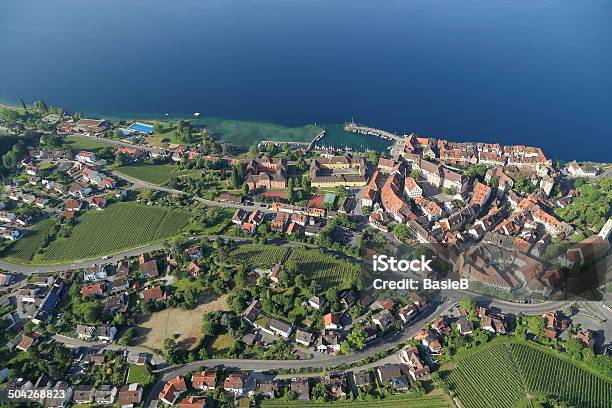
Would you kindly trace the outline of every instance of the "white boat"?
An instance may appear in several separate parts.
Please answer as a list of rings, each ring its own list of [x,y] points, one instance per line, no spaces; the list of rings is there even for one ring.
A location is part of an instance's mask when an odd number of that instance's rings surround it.
[[[196,118],[198,118],[201,114],[200,112],[196,112],[192,115]]]

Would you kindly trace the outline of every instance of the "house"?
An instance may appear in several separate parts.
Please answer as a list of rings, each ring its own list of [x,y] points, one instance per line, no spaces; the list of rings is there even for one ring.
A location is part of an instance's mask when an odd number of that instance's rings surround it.
[[[191,276],[196,277],[203,269],[201,266],[196,263],[192,262],[190,262],[190,263],[187,267],[187,271]]]
[[[49,396],[44,399],[44,404],[45,408],[65,408],[71,405],[70,402],[72,401],[73,389],[71,385],[64,381],[58,381],[54,386],[50,388],[45,389],[49,392]],[[38,388],[45,388],[41,387],[35,387]]]
[[[90,206],[92,209],[96,209],[100,210],[106,207],[106,199],[105,199],[101,197],[93,197],[90,202]]]
[[[11,285],[14,281],[14,275],[7,273],[0,273],[0,287],[5,286],[3,287]]]
[[[234,213],[231,220],[233,224],[241,225],[246,221],[248,217],[248,213],[245,210],[241,209],[237,209]]]
[[[99,340],[107,342],[112,342],[114,339],[117,332],[117,330],[114,326],[106,325],[100,325],[96,327],[96,336]]]
[[[480,325],[482,329],[493,333],[506,334],[505,324],[503,320],[495,316],[489,315],[482,315]]]
[[[76,328],[76,333],[79,338],[79,339],[88,340],[92,339],[95,332],[95,327],[86,325],[78,324]]]
[[[335,400],[345,397],[347,393],[347,385],[346,376],[343,374],[331,374],[320,378],[320,383],[324,385],[326,390],[326,394],[330,399]]]
[[[254,391],[250,386],[251,382],[247,375],[243,373],[237,374],[231,374],[224,380],[224,384],[223,386],[224,390],[232,393],[238,397],[245,395],[244,394],[251,393]]]
[[[330,353],[334,354],[340,351],[340,344],[341,340],[339,335],[334,332],[327,333],[323,330],[321,334],[317,339],[316,344],[316,348],[318,352],[325,353]]]
[[[123,277],[116,277],[114,281],[111,283],[110,288],[110,292],[114,294],[127,291],[129,288],[129,281],[127,278]]]
[[[353,381],[356,387],[360,388],[374,384],[373,383],[372,373],[366,370],[361,370],[363,371],[353,372]]]
[[[573,176],[578,177],[595,177],[599,171],[596,167],[583,165],[578,164],[576,161],[571,161],[566,168],[567,173]]]
[[[203,255],[201,246],[197,245],[193,245],[186,250],[186,252],[190,259],[194,260],[201,257]]]
[[[402,362],[410,367],[409,374],[413,380],[419,380],[428,377],[430,373],[430,369],[427,365],[423,363],[419,355],[418,347],[406,347],[400,351],[400,358]]]
[[[339,328],[340,326],[339,322],[340,322],[338,315],[334,313],[330,313],[323,316],[323,320],[325,328],[325,329],[330,330],[335,330]]]
[[[118,392],[117,401],[118,405],[122,408],[132,408],[141,402],[143,395],[143,386],[140,384],[133,383],[131,384],[127,384],[121,387]]]
[[[402,365],[398,364],[384,364],[386,365],[376,367],[375,372],[378,379],[380,383],[384,384],[390,382],[394,378],[404,377]]]
[[[578,342],[584,347],[593,348],[595,341],[592,331],[588,330],[581,330],[576,333],[575,337]]]
[[[276,319],[270,319],[268,326],[274,333],[286,339],[288,339],[291,334],[293,329],[293,325],[283,321]]]
[[[81,199],[91,194],[92,191],[90,187],[86,185],[81,182],[76,182],[72,184],[68,190],[68,193],[73,197],[77,198],[81,198]]]
[[[145,302],[158,300],[165,299],[165,295],[163,291],[161,286],[157,285],[152,287],[146,288],[140,292],[140,296]]]
[[[94,283],[86,285],[83,286],[81,290],[83,296],[86,297],[100,297],[104,295],[106,287],[104,282],[97,282],[99,283]]]
[[[245,310],[242,314],[242,318],[250,324],[253,325],[261,313],[260,304],[259,300],[252,300],[248,307]]]
[[[109,276],[108,275],[105,265],[98,265],[85,269],[83,278],[85,282],[93,282],[105,279]]]
[[[187,386],[184,377],[179,375],[165,383],[163,388],[160,392],[158,396],[161,401],[167,404],[172,405],[176,402],[180,395],[187,391]]]
[[[143,262],[140,262],[139,266],[141,274],[146,278],[155,278],[155,277],[159,276],[158,266],[157,265],[157,261],[154,259],[150,259]]]
[[[280,275],[281,271],[285,268],[282,264],[275,264],[271,269],[270,273],[269,278],[273,283],[279,283]]]
[[[76,404],[89,404],[94,402],[95,394],[95,388],[91,385],[79,385],[74,387],[73,392],[73,402]]]
[[[378,326],[382,331],[386,330],[394,324],[395,319],[392,313],[385,309],[377,313],[372,316],[372,322]]]
[[[486,204],[490,197],[491,193],[491,188],[485,184],[478,182],[476,182],[474,186],[473,192],[470,204],[474,204],[482,207]]]
[[[310,347],[314,339],[314,335],[311,333],[303,330],[297,329],[295,335],[295,339],[297,343],[302,345],[306,347]]]
[[[309,379],[293,378],[292,377],[290,385],[290,389],[294,394],[296,398],[294,399],[303,401],[306,400],[310,400],[310,386],[308,380]]]
[[[75,159],[79,162],[89,164],[93,164],[97,162],[97,158],[95,154],[96,153],[85,151],[80,151],[75,155]]]
[[[184,398],[180,401],[179,406],[181,408],[206,408],[207,406],[205,397],[191,396]]]
[[[84,118],[79,120],[74,126],[77,131],[85,132],[98,133],[102,132],[107,128],[107,124],[106,120],[90,119]]]
[[[404,191],[409,198],[413,199],[422,195],[422,190],[415,180],[411,177],[407,177],[405,178],[404,187]]]
[[[98,405],[109,405],[114,403],[117,393],[117,387],[110,385],[101,385],[94,391],[95,400]]]
[[[17,345],[16,344],[16,348],[22,351],[27,352],[29,349],[37,344],[40,336],[41,335],[35,332],[31,332],[26,334],[27,333],[22,334],[21,339]]]
[[[313,308],[318,310],[322,307],[325,302],[325,298],[318,296],[314,295],[316,296],[312,296],[308,301],[308,304]]]
[[[257,381],[256,387],[256,391],[260,394],[268,398],[275,398],[278,391],[278,382],[273,379],[271,380],[267,380]]]
[[[461,316],[456,322],[459,333],[463,335],[467,335],[472,333],[474,328],[474,325],[472,321],[467,319],[465,316]]]
[[[400,309],[399,310],[397,314],[400,319],[403,323],[407,323],[413,319],[418,313],[418,308],[415,304],[411,303],[410,303]]]
[[[203,371],[198,373],[193,374],[191,379],[192,383],[192,387],[198,389],[205,391],[215,389],[216,385],[216,373],[209,371]]]
[[[122,155],[126,157],[130,160],[132,161],[136,161],[145,156],[146,156],[146,152],[140,149],[134,147],[124,146],[120,146],[116,151],[116,155]]]

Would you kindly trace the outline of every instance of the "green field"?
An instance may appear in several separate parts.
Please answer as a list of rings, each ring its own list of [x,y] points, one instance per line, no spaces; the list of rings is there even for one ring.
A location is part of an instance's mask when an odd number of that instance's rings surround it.
[[[263,245],[252,244],[248,245],[242,245],[240,246],[230,254],[231,259],[246,262],[251,267],[271,267],[278,263],[282,262],[286,258],[289,248],[269,245]]]
[[[181,170],[175,165],[167,165],[137,164],[139,165],[120,166],[113,169],[115,171],[126,176],[130,177],[150,183],[160,185],[167,183],[171,179],[176,176],[193,176],[201,174],[201,170]]]
[[[288,127],[274,124],[248,121],[234,120],[227,120],[216,118],[207,118],[193,122],[204,125],[209,133],[227,143],[238,146],[249,147],[262,140],[294,141],[301,142],[310,142],[322,129],[313,125],[308,125],[301,127]]]
[[[318,250],[310,250],[299,248],[293,248],[287,261],[294,261],[298,265],[297,269],[306,277],[306,281],[315,279],[320,286],[324,289],[334,286],[340,287],[345,279],[350,273],[352,269],[352,265],[348,261],[336,259],[329,255],[327,255]]]
[[[26,231],[24,236],[13,245],[9,247],[3,256],[10,260],[17,262],[26,262],[31,261],[52,227],[56,224],[56,219],[46,219],[34,225],[30,231]]]
[[[54,263],[79,259],[85,259],[110,254],[124,250],[141,246],[175,236],[188,226],[191,214],[187,212],[173,210],[165,208],[134,203],[116,203],[101,211],[89,211],[80,217],[69,238],[61,238],[54,241],[50,244],[42,255],[40,261],[44,263]]]
[[[71,149],[77,151],[83,150],[96,152],[101,149],[110,147],[111,148],[115,148],[116,146],[101,139],[96,140],[84,137],[69,135],[64,138],[64,144]]]
[[[462,359],[447,378],[451,389],[458,397],[464,408],[499,408],[513,407],[526,397],[535,395],[552,396],[565,400],[574,406],[595,408],[612,406],[612,382],[589,372],[575,364],[548,351],[523,343],[495,343]]]
[[[137,383],[142,384],[147,384],[152,383],[153,377],[149,370],[146,366],[130,365],[129,371],[128,373],[127,384]]]
[[[367,408],[441,408],[450,407],[450,405],[444,398],[439,396],[423,397],[414,397],[407,395],[388,397],[382,400],[366,401],[357,401],[343,400],[332,402],[300,401],[266,400],[261,403],[261,408],[297,408],[320,407],[344,407]]]

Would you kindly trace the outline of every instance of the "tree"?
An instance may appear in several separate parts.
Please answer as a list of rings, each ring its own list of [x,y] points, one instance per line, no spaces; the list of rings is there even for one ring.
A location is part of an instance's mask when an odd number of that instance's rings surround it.
[[[25,111],[27,111],[27,107],[23,99],[20,98],[20,103],[22,107]]]
[[[45,113],[48,111],[48,107],[46,103],[42,100],[39,100],[34,103],[34,107],[38,110],[44,113]]]
[[[396,238],[401,241],[404,241],[409,239],[410,235],[410,233],[407,226],[403,224],[397,224],[393,229],[393,233]]]
[[[244,183],[242,187],[242,194],[243,196],[247,196],[249,193],[249,188],[247,183]]]
[[[294,184],[293,178],[291,178],[288,180],[287,187],[287,194],[288,200],[291,204],[292,203],[295,201],[295,197]]]
[[[126,346],[130,346],[137,335],[136,330],[135,328],[131,327],[130,326],[123,334],[119,339],[117,342],[119,345]]]
[[[348,334],[347,339],[353,349],[359,350],[363,350],[366,346],[366,342],[367,334],[365,330],[362,326],[353,327],[352,331]]]
[[[326,401],[327,393],[325,385],[321,383],[317,383],[312,389],[312,398],[319,401],[324,402]]]
[[[529,332],[535,335],[536,337],[541,338],[543,335],[545,327],[545,323],[543,317],[539,316],[531,316],[527,318],[527,324]]]
[[[471,315],[475,315],[476,308],[476,304],[473,298],[472,298],[468,296],[461,298],[459,302],[460,307],[468,314]]]

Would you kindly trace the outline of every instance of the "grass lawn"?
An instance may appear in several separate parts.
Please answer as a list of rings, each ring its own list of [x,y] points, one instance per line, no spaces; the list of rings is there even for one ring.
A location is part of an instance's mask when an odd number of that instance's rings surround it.
[[[172,178],[176,176],[197,176],[201,174],[201,170],[179,170],[177,165],[163,164],[158,165],[144,164],[136,164],[138,165],[120,166],[113,169],[121,174],[140,180],[158,185],[162,185],[168,182]]]
[[[46,219],[34,225],[32,229],[28,231],[25,231],[25,236],[20,239],[7,249],[3,255],[7,260],[18,263],[22,263],[31,261],[47,235],[56,222],[56,219]]]
[[[219,352],[222,351],[229,349],[234,343],[234,340],[230,334],[222,334],[217,337],[211,345],[212,350]]]
[[[106,255],[160,241],[178,235],[189,225],[191,214],[184,211],[178,211],[158,206],[147,206],[143,204],[131,203],[116,203],[101,211],[90,210],[78,218],[78,222],[68,238],[59,238],[50,243],[42,255],[35,255],[33,262],[38,263],[55,263]]]
[[[322,129],[313,125],[308,125],[301,127],[289,127],[273,124],[249,121],[231,120],[227,120],[216,118],[207,118],[193,122],[197,124],[203,124],[209,133],[225,142],[242,147],[249,147],[262,140],[296,141],[299,142],[310,142]]]
[[[207,312],[218,311],[228,311],[227,300],[227,295],[216,297],[210,293],[207,299],[204,299],[200,305],[193,309],[189,310],[184,310],[176,308],[167,309],[162,311],[153,313],[137,322],[138,344],[155,350],[159,350],[163,349],[163,343],[166,338],[170,337],[174,337],[179,347],[187,349],[193,349],[198,345],[202,336],[201,327],[202,315]]]
[[[96,152],[101,149],[109,147],[114,148],[116,146],[101,139],[95,140],[83,137],[75,136],[71,135],[65,137],[64,142],[70,149],[77,151],[83,150]]]
[[[153,377],[149,370],[146,366],[135,365],[131,365],[128,373],[127,384],[137,383],[142,384],[148,384],[152,382]]]

